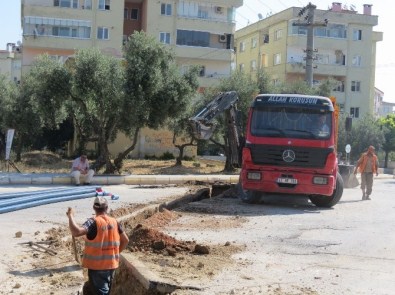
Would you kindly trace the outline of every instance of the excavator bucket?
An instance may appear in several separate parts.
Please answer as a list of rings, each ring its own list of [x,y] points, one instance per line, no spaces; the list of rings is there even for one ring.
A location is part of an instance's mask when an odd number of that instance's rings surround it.
[[[191,117],[190,122],[192,129],[193,135],[198,139],[208,140],[212,135],[214,131],[216,126],[215,124],[211,124],[207,122],[204,122],[204,120],[199,120],[192,118]]]

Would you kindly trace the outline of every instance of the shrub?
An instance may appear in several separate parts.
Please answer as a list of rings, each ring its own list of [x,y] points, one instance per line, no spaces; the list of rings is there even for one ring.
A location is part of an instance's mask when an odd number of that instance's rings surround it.
[[[174,153],[166,152],[165,153],[164,152],[162,156],[160,156],[161,161],[162,160],[170,160],[175,159],[174,155],[172,154]]]

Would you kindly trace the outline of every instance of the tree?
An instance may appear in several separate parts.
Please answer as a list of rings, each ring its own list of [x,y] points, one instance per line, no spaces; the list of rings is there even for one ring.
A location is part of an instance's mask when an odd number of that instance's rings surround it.
[[[190,123],[189,119],[196,113],[196,108],[193,102],[193,98],[197,98],[200,96],[196,93],[192,93],[188,98],[188,103],[183,113],[181,113],[177,116],[172,116],[168,121],[168,125],[169,129],[173,131],[173,145],[179,150],[179,154],[176,158],[176,166],[181,166],[184,155],[185,148],[189,146],[197,146],[197,141],[193,134]],[[198,83],[197,76],[199,72],[200,66],[192,66],[189,70],[184,76],[187,80],[188,79],[191,86],[196,89],[198,87]]]
[[[175,62],[175,55],[166,45],[158,42],[152,37],[147,35],[143,32],[135,32],[129,39],[125,46],[125,98],[123,108],[127,113],[122,118],[121,130],[133,139],[130,146],[124,152],[120,153],[114,161],[115,166],[118,170],[122,165],[122,161],[135,147],[140,129],[144,127],[155,129],[165,126],[166,122],[172,117],[179,117],[186,109],[189,103],[189,99],[196,91],[197,86],[196,81],[196,73],[181,74],[178,67]]]
[[[24,87],[8,80],[3,77],[0,82],[0,110],[2,115],[0,121],[2,132],[2,142],[5,143],[4,136],[6,129],[10,128],[15,129],[13,144],[15,146],[16,162],[20,161],[23,148],[28,148],[41,133],[42,119],[36,112],[31,103],[31,97],[24,91]]]
[[[361,153],[365,152],[367,150],[368,146],[373,145],[378,151],[384,142],[384,133],[380,126],[378,121],[374,119],[372,115],[367,114],[362,118],[355,122],[352,129],[350,133],[350,142],[352,147],[350,156],[352,160],[356,161],[360,157]]]
[[[395,151],[395,115],[393,114],[389,114],[384,118],[380,118],[379,121],[380,126],[381,126],[384,133],[384,141],[382,145],[382,148],[384,152],[385,156],[384,164],[384,168],[388,168],[388,161],[390,152]]]
[[[43,126],[51,128],[58,128],[60,124],[69,118],[73,118],[83,145],[89,140],[98,142],[99,152],[99,157],[109,170],[112,166],[107,146],[115,137],[119,128],[117,124],[121,119],[120,112],[124,112],[123,107],[123,73],[120,61],[113,57],[104,55],[98,49],[85,49],[77,52],[74,62],[70,65],[63,65],[50,59],[48,55],[43,55],[38,58],[24,81],[26,93],[30,95],[33,107],[43,120]]]

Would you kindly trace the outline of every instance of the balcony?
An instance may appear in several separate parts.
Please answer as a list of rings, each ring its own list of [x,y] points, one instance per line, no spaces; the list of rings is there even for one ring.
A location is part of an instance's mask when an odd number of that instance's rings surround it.
[[[314,63],[313,67],[314,65],[313,73],[316,74],[327,76],[333,76],[337,77],[342,76],[346,76],[347,71],[347,67],[343,65],[337,64],[318,64]],[[305,62],[294,62],[292,63],[287,63],[286,68],[286,72],[291,73],[305,73],[306,69],[305,68]]]

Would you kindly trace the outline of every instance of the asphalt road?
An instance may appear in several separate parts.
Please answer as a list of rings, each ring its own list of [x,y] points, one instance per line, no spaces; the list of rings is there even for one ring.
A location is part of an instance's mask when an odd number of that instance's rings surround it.
[[[215,243],[222,244],[228,241],[246,246],[246,250],[234,256],[235,265],[224,270],[210,281],[200,282],[204,290],[195,293],[190,290],[176,294],[376,294],[395,294],[395,199],[394,195],[395,179],[375,179],[372,201],[361,201],[361,192],[360,188],[346,189],[340,202],[332,209],[317,208],[305,199],[275,198],[265,198],[268,203],[255,205],[244,204],[234,198],[211,199],[202,201],[194,205],[199,207],[199,212],[204,212],[207,207],[207,214],[225,218],[236,214],[249,220],[237,228],[185,230],[175,230],[169,227],[166,232],[186,240],[195,239],[202,243]],[[185,210],[184,220],[178,222],[193,223]]]

